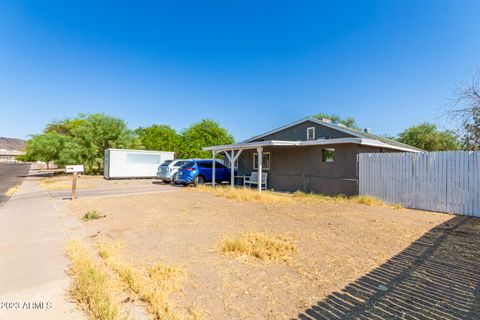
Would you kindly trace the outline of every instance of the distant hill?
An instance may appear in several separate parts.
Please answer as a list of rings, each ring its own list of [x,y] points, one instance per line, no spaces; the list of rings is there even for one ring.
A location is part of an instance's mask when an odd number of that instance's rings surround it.
[[[24,151],[26,146],[26,141],[21,139],[12,138],[0,137],[0,149],[13,150]]]

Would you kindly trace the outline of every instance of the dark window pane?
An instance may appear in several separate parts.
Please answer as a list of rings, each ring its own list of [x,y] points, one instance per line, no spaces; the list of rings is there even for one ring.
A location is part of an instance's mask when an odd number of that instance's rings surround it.
[[[263,153],[262,156],[262,168],[267,170],[270,169],[270,153]],[[258,153],[255,153],[254,156],[254,168],[255,170],[258,169]]]
[[[213,161],[201,161],[197,162],[197,165],[204,168],[212,168],[213,163],[211,162]]]
[[[325,162],[334,162],[335,158],[335,149],[331,148],[327,149],[323,149],[322,152],[322,161]]]
[[[225,165],[224,165],[221,163],[217,161],[216,162],[216,168],[226,168]]]
[[[195,163],[192,161],[186,161],[182,166],[182,168],[190,167],[194,165]]]
[[[164,162],[160,165],[163,167],[167,167],[172,161],[170,160],[168,160]]]

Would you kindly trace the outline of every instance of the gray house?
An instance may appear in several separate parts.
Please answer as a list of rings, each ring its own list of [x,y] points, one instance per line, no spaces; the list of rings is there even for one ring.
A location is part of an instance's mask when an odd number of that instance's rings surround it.
[[[203,150],[211,150],[214,156],[220,153],[226,154],[230,164],[234,163],[236,174],[232,173],[232,185],[239,176],[251,177],[254,172],[254,184],[261,190],[262,186],[281,191],[300,191],[319,193],[329,195],[343,194],[350,195],[358,194],[358,181],[357,158],[358,153],[375,152],[421,152],[422,150],[382,137],[358,130],[353,129],[326,119],[318,119],[309,117],[267,132],[236,144],[207,147]]]

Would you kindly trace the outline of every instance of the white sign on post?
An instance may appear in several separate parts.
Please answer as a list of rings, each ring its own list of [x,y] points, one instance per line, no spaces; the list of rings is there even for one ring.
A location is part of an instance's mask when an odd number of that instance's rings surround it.
[[[82,165],[69,165],[65,166],[65,172],[68,173],[83,173],[84,171],[84,166]]]

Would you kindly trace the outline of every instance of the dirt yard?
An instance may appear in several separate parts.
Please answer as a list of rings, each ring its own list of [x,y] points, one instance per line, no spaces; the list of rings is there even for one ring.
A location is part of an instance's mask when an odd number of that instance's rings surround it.
[[[107,187],[117,186],[140,185],[151,184],[153,179],[134,179],[112,180],[107,180],[102,176],[98,176],[80,175],[77,181],[77,188],[82,189],[87,189]],[[60,175],[62,176],[51,177],[45,178],[40,181],[40,185],[47,190],[66,190],[72,187],[72,175]]]
[[[178,309],[194,307],[203,311],[203,319],[283,319],[296,317],[316,302],[341,289],[386,261],[406,248],[414,241],[436,226],[452,218],[446,214],[373,206],[346,202],[317,204],[305,202],[280,203],[266,204],[249,201],[232,200],[206,192],[195,191],[190,188],[182,188],[180,192],[140,195],[120,197],[83,199],[69,204],[70,209],[80,218],[89,210],[95,210],[106,217],[84,222],[91,239],[95,243],[110,240],[122,242],[130,259],[138,266],[152,265],[158,261],[175,264],[185,269],[188,276],[181,289],[173,298]],[[219,253],[218,244],[227,237],[245,233],[259,233],[286,236],[296,247],[289,259],[267,262],[251,257],[240,257]]]

